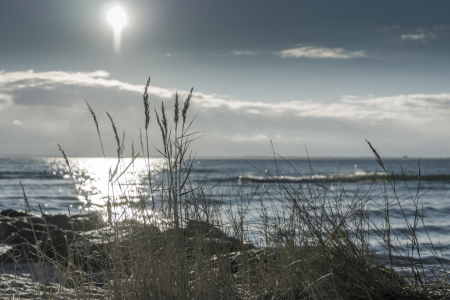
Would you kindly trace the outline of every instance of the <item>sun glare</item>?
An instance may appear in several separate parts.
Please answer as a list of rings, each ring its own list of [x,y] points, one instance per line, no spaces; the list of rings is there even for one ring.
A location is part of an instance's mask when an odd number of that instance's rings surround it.
[[[126,25],[127,21],[127,16],[124,10],[120,7],[116,6],[109,11],[108,16],[108,21],[115,31],[121,31],[124,26]]]
[[[117,6],[114,6],[108,13],[107,17],[108,21],[113,28],[114,32],[114,49],[117,54],[121,53],[120,52],[121,46],[121,32],[124,26],[126,25],[127,21],[127,17],[126,13],[121,7]]]

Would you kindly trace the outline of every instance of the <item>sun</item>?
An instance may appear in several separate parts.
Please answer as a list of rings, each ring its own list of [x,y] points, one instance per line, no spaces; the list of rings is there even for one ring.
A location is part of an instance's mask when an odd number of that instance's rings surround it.
[[[127,23],[128,18],[126,13],[124,9],[119,6],[114,6],[116,7],[111,8],[108,13],[107,15],[107,19],[110,24],[113,28],[114,32],[114,50],[116,54],[120,54],[121,48],[121,32],[123,28]]]
[[[117,6],[114,6],[108,13],[108,21],[115,31],[119,31],[120,32],[127,22],[127,17],[126,13],[121,7]]]

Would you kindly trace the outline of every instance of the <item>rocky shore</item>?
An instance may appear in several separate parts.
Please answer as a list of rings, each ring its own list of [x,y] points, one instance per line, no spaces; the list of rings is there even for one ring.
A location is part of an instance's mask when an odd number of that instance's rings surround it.
[[[38,216],[25,211],[8,209],[0,212],[0,261],[1,265],[0,284],[0,299],[75,299],[79,298],[104,299],[108,292],[108,279],[106,275],[113,267],[107,250],[113,234],[120,237],[120,243],[127,245],[142,234],[136,234],[135,229],[140,227],[123,226],[122,232],[119,225],[115,225],[114,231],[105,223],[100,215],[94,212],[69,216],[63,214]],[[145,230],[152,230],[152,249],[164,249],[164,241],[176,237],[188,257],[194,256],[200,245],[203,257],[208,257],[208,263],[213,269],[219,260],[227,260],[232,273],[236,274],[235,280],[239,281],[238,272],[245,259],[246,264],[275,259],[275,255],[229,236],[217,227],[205,222],[189,221],[184,228],[163,231],[149,224]],[[133,269],[126,269],[124,276],[130,278],[133,274]],[[190,275],[195,277],[195,268],[191,265]]]
[[[73,215],[52,215],[38,216],[25,211],[8,209],[0,212],[0,261],[1,265],[0,282],[0,299],[76,299],[79,291],[74,289],[74,284],[70,282],[71,276],[67,276],[67,258],[71,247],[84,245],[84,251],[78,252],[80,258],[93,252],[96,246],[95,239],[99,237],[97,230],[105,227],[99,215],[94,213]],[[107,291],[100,285],[89,284],[83,291],[91,294],[91,299],[104,299]]]

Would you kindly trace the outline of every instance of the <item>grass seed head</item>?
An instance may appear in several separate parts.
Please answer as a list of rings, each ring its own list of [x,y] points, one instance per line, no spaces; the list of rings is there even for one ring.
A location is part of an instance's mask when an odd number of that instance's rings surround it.
[[[121,147],[120,139],[118,135],[117,129],[114,122],[112,118],[108,112],[106,112],[111,122],[115,137],[117,145],[117,154],[119,159],[120,159]]]
[[[179,105],[178,94],[177,91],[175,97],[174,114],[174,123],[177,124],[178,124],[179,118]]]
[[[182,110],[183,122],[183,124],[185,124],[187,111],[190,105],[190,100],[192,96],[193,88],[195,87],[192,87],[189,94],[186,99],[184,103],[184,106]]]

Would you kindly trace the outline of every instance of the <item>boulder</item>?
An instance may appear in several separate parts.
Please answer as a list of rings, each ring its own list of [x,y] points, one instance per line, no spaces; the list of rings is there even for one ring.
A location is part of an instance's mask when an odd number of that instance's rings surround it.
[[[391,283],[400,286],[404,287],[408,285],[407,280],[406,282],[405,278],[398,274],[395,270],[391,270],[387,268],[379,267],[375,266],[370,269],[371,272],[380,272],[385,279]]]
[[[22,216],[20,217],[16,217],[12,218],[14,220],[18,220],[29,223],[30,222],[32,222],[34,224],[45,224],[45,222],[43,218],[38,216],[34,216],[30,217],[31,216],[25,217],[26,216]]]
[[[78,219],[88,219],[91,221],[100,225],[100,224],[104,223],[103,217],[102,216],[100,212],[98,212],[92,211],[94,212],[90,212],[83,214],[77,214],[71,215],[71,219],[73,220]]]
[[[71,254],[72,254],[71,258],[74,264],[78,266],[81,269],[88,272],[93,270],[100,271],[111,268],[112,264],[109,256],[107,250],[108,245],[105,243],[99,244],[84,240],[78,240],[78,242],[70,245]]]
[[[37,261],[38,259],[38,254],[37,250],[35,246],[28,243],[22,243],[15,246],[7,251],[1,255],[0,256],[0,262],[3,263],[9,262],[26,261]]]
[[[185,228],[184,232],[186,237],[190,237],[201,236],[212,238],[219,238],[227,235],[221,230],[212,224],[208,223],[209,222],[199,221],[189,220]]]
[[[11,221],[11,218],[6,216],[0,215],[0,224],[2,222],[6,222]]]
[[[46,250],[46,254],[48,251],[50,258],[54,254],[54,250],[56,250],[61,256],[66,257],[68,253],[67,252],[67,243],[66,232],[60,229],[56,229],[58,230],[51,231],[50,233],[50,237],[51,238],[46,241],[44,241],[39,245],[41,249]]]
[[[29,212],[23,210],[7,209],[0,212],[0,214],[3,216],[7,216],[12,218],[16,217],[20,217],[24,216],[28,217],[28,216],[32,217],[36,217],[37,216]]]
[[[15,244],[24,243],[24,242],[32,244],[37,245],[41,251],[51,258],[55,258],[58,256],[66,257],[68,254],[67,245],[80,236],[71,231],[66,231],[59,229],[48,231],[33,230],[25,228],[20,230],[12,233],[4,239],[4,243]]]
[[[221,264],[225,263],[230,267],[233,274],[234,274],[241,270],[244,266],[250,269],[254,268],[258,266],[263,266],[267,264],[276,260],[277,256],[275,252],[265,249],[252,248],[254,249],[239,251],[226,254],[216,255],[212,256],[208,263],[212,263],[211,264],[213,268],[217,268]]]
[[[2,239],[12,234],[13,233],[15,233],[20,230],[18,228],[11,223],[13,222],[0,222],[0,239]]]
[[[219,238],[212,238],[199,236],[201,237],[197,237],[189,238],[187,242],[186,251],[190,254],[196,251],[201,250],[204,255],[209,257],[215,255],[240,251],[243,250],[247,250],[255,248],[253,245],[243,243],[237,239],[233,237],[223,236]]]
[[[3,242],[5,243],[16,244],[27,242],[32,244],[36,244],[37,241],[47,240],[48,236],[47,232],[35,230],[36,231],[30,230],[32,229],[23,228],[16,232],[11,233],[11,234],[4,238]]]
[[[88,218],[74,218],[76,219],[72,219],[69,223],[70,229],[76,231],[89,231],[94,230],[101,227],[101,224],[98,223]]]
[[[71,218],[65,214],[56,214],[54,215],[45,215],[45,220],[46,218],[47,223],[53,224],[61,228],[60,224],[61,225],[63,225],[68,224]]]
[[[99,214],[99,213],[94,212],[86,214],[78,214],[70,217],[64,214],[46,215],[45,218],[48,223],[57,226],[57,227],[65,230],[82,231],[87,231],[94,230],[98,228],[103,227],[103,220]]]
[[[40,231],[45,231],[56,230],[57,228],[56,226],[52,225],[46,225],[42,223],[36,223],[32,222],[32,226],[29,221],[24,221],[23,219],[17,218],[13,218],[10,224],[13,225],[19,229],[28,229],[32,230],[32,229]]]
[[[230,253],[230,266],[233,273],[237,273],[245,264],[247,268],[248,267],[253,268],[260,264],[266,264],[272,261],[276,260],[277,257],[275,252],[265,249],[259,249],[255,248],[252,249]]]

